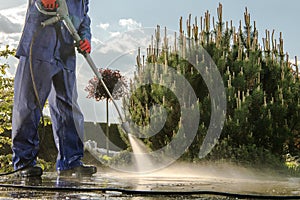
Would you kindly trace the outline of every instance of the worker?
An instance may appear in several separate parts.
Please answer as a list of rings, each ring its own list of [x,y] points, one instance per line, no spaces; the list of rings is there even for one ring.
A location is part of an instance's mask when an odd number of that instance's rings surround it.
[[[36,156],[39,149],[38,125],[42,114],[39,108],[39,103],[43,107],[48,99],[52,124],[54,139],[58,152],[56,167],[59,176],[70,175],[76,173],[82,175],[93,175],[97,170],[95,166],[84,165],[81,160],[84,152],[83,146],[84,118],[77,102],[76,77],[76,71],[75,46],[77,46],[80,53],[90,53],[91,49],[90,41],[91,41],[90,19],[88,15],[89,0],[65,0],[68,6],[70,17],[74,25],[82,39],[79,44],[74,46],[74,40],[62,22],[58,22],[52,25],[41,28],[41,23],[51,17],[44,14],[40,13],[35,5],[36,0],[29,0],[25,23],[19,45],[17,49],[16,56],[19,60],[14,83],[14,99],[12,125],[12,145],[13,157],[12,159],[14,170],[21,169],[17,174],[24,177],[41,176],[43,172],[40,166],[36,165]],[[47,11],[56,11],[59,5],[55,0],[39,0],[42,7]],[[34,91],[34,85],[36,85],[38,98]],[[33,82],[31,77],[34,77]]]

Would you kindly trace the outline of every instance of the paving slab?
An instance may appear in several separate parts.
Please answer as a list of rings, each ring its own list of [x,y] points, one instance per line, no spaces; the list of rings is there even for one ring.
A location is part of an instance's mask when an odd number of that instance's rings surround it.
[[[41,178],[29,178],[25,179],[17,178],[13,176],[1,177],[0,182],[0,199],[13,199],[17,198],[22,199],[119,199],[123,200],[132,199],[227,199],[250,198],[261,199],[271,198],[294,199],[300,198],[300,177],[263,176],[247,172],[237,173],[233,170],[216,171],[209,169],[210,173],[200,168],[196,173],[191,173],[184,168],[181,168],[181,172],[174,170],[170,170],[144,174],[139,174],[125,173],[113,171],[101,171],[90,177],[58,177],[55,172],[45,172]]]

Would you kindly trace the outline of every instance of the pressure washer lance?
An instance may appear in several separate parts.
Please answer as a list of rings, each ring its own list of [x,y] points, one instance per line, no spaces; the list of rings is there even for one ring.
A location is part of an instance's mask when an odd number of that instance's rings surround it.
[[[65,26],[72,36],[78,45],[81,40],[81,39],[70,18],[67,4],[65,0],[57,0],[58,6],[58,7],[55,11],[51,12],[47,11],[44,10],[43,7],[40,2],[36,1],[35,5],[39,12],[46,15],[53,16],[53,17],[48,19],[41,23],[42,27],[43,27],[54,24],[60,21],[62,21]],[[88,54],[87,52],[82,54],[98,79],[101,83],[105,89],[112,101],[122,122],[121,126],[124,131],[128,134],[130,134],[130,129],[129,122],[125,121],[125,120],[122,116],[120,111],[112,95],[103,80],[102,76],[97,69],[97,68],[94,62],[89,53]]]

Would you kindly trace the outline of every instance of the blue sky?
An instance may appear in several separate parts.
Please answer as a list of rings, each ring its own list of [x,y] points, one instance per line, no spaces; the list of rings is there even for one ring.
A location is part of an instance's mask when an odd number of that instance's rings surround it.
[[[211,15],[216,16],[216,12],[219,2],[221,2],[223,6],[223,16],[224,20],[233,20],[234,25],[238,26],[239,20],[243,20],[245,8],[246,6],[251,15],[251,21],[255,20],[261,37],[263,37],[265,29],[275,30],[278,37],[280,30],[283,34],[285,45],[285,50],[289,52],[293,56],[297,55],[300,58],[300,47],[299,42],[300,30],[299,17],[300,1],[296,0],[288,0],[284,1],[280,0],[200,0],[153,0],[149,1],[127,0],[117,0],[107,1],[91,0],[91,9],[90,14],[93,19],[93,24],[106,23],[115,23],[120,19],[124,18],[126,19],[130,18],[142,24],[143,27],[152,27],[158,24],[169,29],[178,30],[178,22],[181,15],[186,19],[190,13],[193,16],[202,16],[206,10],[210,11]]]
[[[101,31],[98,25],[103,24],[109,24],[113,31],[125,31],[117,26],[120,19],[131,19],[139,24],[143,27],[154,27],[158,25],[174,30],[178,30],[178,23],[180,16],[187,17],[190,13],[193,16],[202,16],[206,10],[209,10],[213,16],[216,16],[216,9],[219,3],[223,3],[223,12],[224,20],[232,20],[237,27],[239,20],[243,20],[243,14],[246,6],[251,14],[251,21],[255,20],[261,37],[263,37],[264,29],[275,30],[278,37],[280,30],[284,34],[285,50],[292,56],[296,56],[300,57],[300,50],[299,39],[300,31],[299,18],[300,0],[288,0],[284,1],[280,0],[183,0],[148,0],[144,1],[132,0],[114,0],[110,1],[90,0],[90,15],[92,19],[93,31],[98,37]],[[4,9],[10,8],[22,5],[26,6],[27,0],[13,0],[11,1],[1,0],[0,11]],[[102,35],[103,40],[107,39],[108,35]]]
[[[149,28],[150,34],[154,34],[154,28],[158,25],[165,27],[171,31],[178,31],[179,27],[179,20],[182,15],[185,22],[189,14],[199,19],[209,9],[211,16],[216,16],[219,3],[223,4],[223,21],[232,21],[237,28],[241,19],[244,25],[244,12],[246,6],[251,16],[251,22],[255,20],[259,33],[259,38],[265,37],[265,29],[271,30],[275,29],[275,37],[278,42],[279,32],[283,32],[284,44],[284,50],[288,53],[293,60],[296,55],[300,61],[300,31],[299,18],[300,0],[294,0],[218,0],[148,0],[144,1],[132,0],[114,0],[108,1],[94,0],[90,0],[90,16],[92,20],[93,46],[93,51],[92,56],[99,66],[106,66],[112,62],[117,68],[124,67],[120,71],[126,75],[130,74],[134,71],[135,55],[134,49],[142,45],[146,45],[148,41],[144,39],[140,32],[131,32],[131,34],[124,34],[133,30]],[[0,47],[6,44],[16,47],[18,43],[21,33],[27,4],[27,0],[0,0]],[[90,69],[86,67],[81,57],[79,55],[78,68],[78,85],[80,97],[79,102],[82,106],[86,119],[100,121],[104,121],[103,109],[106,105],[99,103],[96,105],[95,101],[86,99],[86,92],[83,90],[87,82],[93,75]],[[15,58],[10,58],[12,68],[9,74],[13,75],[17,61]],[[95,114],[95,110],[100,110],[100,117]]]

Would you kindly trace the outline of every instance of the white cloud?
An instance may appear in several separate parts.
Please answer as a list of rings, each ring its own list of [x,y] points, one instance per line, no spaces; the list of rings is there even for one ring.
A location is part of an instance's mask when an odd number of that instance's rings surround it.
[[[113,53],[121,53],[129,49],[137,48],[137,43],[140,43],[143,38],[140,34],[144,35],[143,31],[138,31],[141,29],[142,25],[143,24],[139,23],[133,19],[129,18],[130,19],[121,19],[120,18],[118,22],[106,23],[101,23],[95,27],[99,28],[101,29],[96,29],[95,32],[94,37],[97,37],[103,39],[100,41],[105,41],[101,47],[98,51],[104,54],[107,54],[108,52]],[[138,35],[136,34],[139,33]]]
[[[17,7],[10,8],[2,10],[1,9],[1,14],[7,18],[11,23],[16,24],[23,25],[25,21],[25,16],[27,8],[27,4],[24,4]]]
[[[0,31],[7,34],[15,33],[16,32],[20,32],[21,30],[21,28],[20,24],[17,24],[10,21],[7,17],[2,15],[1,13],[0,15]]]
[[[21,37],[21,33],[14,33],[8,34],[1,31],[0,32],[0,46],[4,45],[8,45],[14,48],[16,48],[19,42],[19,38]]]
[[[92,37],[92,45],[96,46],[102,44],[103,44],[103,42],[97,38],[96,37]]]
[[[128,19],[121,19],[119,20],[119,24],[121,27],[125,27],[127,30],[131,30],[139,28],[143,27],[142,26],[142,24],[137,22],[137,21],[134,20],[130,18]]]
[[[111,37],[115,37],[121,34],[119,31],[115,31],[117,32],[109,32],[110,36]]]
[[[107,30],[109,28],[110,24],[108,23],[102,23],[97,26],[98,27],[99,27],[104,30]]]
[[[27,6],[27,4],[23,4],[23,5],[16,7],[0,10],[0,44],[5,45],[9,45],[13,47],[16,47],[20,38],[23,24],[24,24],[25,17]]]
[[[129,50],[136,49],[140,46],[145,46],[149,44],[151,36],[147,35],[146,36],[142,29],[141,31],[137,29],[133,31],[128,31],[123,33],[119,32],[111,32],[111,35],[115,36],[113,37],[104,43],[104,44],[98,51],[102,53],[102,54],[113,53],[111,54],[117,53],[117,54],[126,52]]]
[[[117,21],[102,23],[101,23],[97,25],[93,28],[92,26],[92,29],[93,37],[95,37],[102,40],[103,42],[119,36],[120,35],[125,32],[132,31],[139,29],[142,27],[142,24],[130,18],[128,19],[120,19]]]

